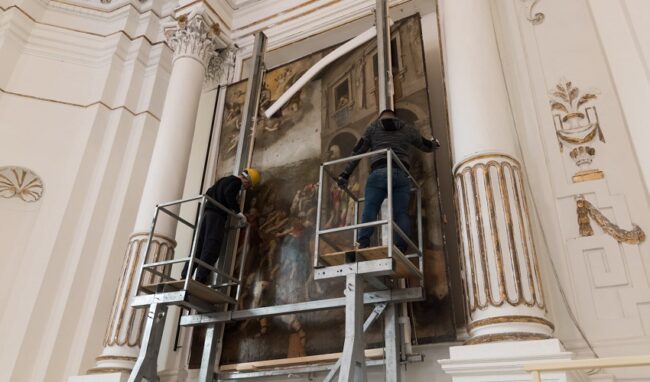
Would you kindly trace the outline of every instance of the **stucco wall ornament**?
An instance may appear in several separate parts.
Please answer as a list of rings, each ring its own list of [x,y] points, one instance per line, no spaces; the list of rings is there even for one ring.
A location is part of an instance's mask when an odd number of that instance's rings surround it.
[[[206,84],[224,84],[228,80],[223,76],[228,74],[228,69],[235,66],[235,55],[237,48],[233,45],[229,45],[229,46],[219,51],[214,52],[209,60],[205,76],[205,80]]]
[[[221,32],[219,23],[210,24],[202,15],[193,13],[189,15],[182,15],[178,17],[176,26],[166,29],[165,34],[171,47],[174,51],[174,60],[184,57],[190,57],[199,61],[207,68],[209,61],[214,55],[219,44],[218,36]]]
[[[579,231],[581,236],[593,236],[594,232],[589,220],[593,219],[602,228],[604,232],[611,236],[619,242],[630,244],[639,244],[645,241],[646,236],[643,230],[634,223],[632,230],[625,230],[613,223],[588,201],[581,196],[576,200]]]
[[[560,81],[552,91],[550,105],[553,115],[556,134],[561,152],[565,151],[563,146],[568,146],[570,156],[579,170],[573,177],[573,182],[579,182],[598,179],[602,179],[604,175],[601,170],[591,168],[591,164],[596,153],[596,149],[591,145],[587,145],[597,138],[602,142],[606,142],[600,126],[595,106],[588,105],[598,97],[593,92],[581,94],[579,88],[573,86],[572,81]]]
[[[38,201],[42,196],[44,189],[43,183],[40,177],[31,170],[21,167],[11,166],[0,167],[0,197],[9,199],[15,197],[29,203]]]
[[[528,9],[528,14],[526,17],[529,22],[531,22],[531,24],[536,25],[540,24],[544,21],[545,17],[544,13],[539,12],[535,13],[534,12],[534,8],[540,0],[522,0],[526,5]]]

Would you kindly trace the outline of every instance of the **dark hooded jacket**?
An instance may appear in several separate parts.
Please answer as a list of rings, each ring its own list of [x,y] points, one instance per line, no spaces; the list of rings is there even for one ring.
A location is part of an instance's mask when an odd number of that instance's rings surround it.
[[[389,148],[393,151],[406,168],[410,169],[409,149],[411,145],[425,152],[431,152],[436,148],[431,140],[422,137],[414,127],[397,118],[388,118],[384,119],[379,119],[370,124],[363,135],[354,147],[352,155],[357,155],[370,151],[374,151]],[[379,155],[375,155],[370,158],[371,170],[379,168],[386,167],[387,163],[386,155],[383,154]],[[359,160],[349,162],[341,176],[347,178],[350,176],[359,163]]]

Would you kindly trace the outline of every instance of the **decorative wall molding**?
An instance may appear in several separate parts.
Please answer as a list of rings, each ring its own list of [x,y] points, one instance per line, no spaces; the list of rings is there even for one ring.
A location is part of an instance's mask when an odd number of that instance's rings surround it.
[[[107,38],[118,35],[123,35],[131,41],[135,41],[143,38],[149,44],[153,46],[156,45],[163,44],[170,48],[165,40],[157,41],[153,41],[150,37],[145,34],[132,35],[127,31],[122,29],[108,33],[100,33],[69,27],[69,26],[43,22],[38,20],[33,16],[18,5],[13,4],[5,8],[0,5],[0,10],[7,12],[13,9],[17,10],[19,12],[36,24],[68,31],[76,33],[79,33],[97,37]]]
[[[125,110],[129,113],[135,117],[146,114],[160,122],[160,117],[159,117],[148,110],[139,112],[135,112],[128,107],[124,105],[118,106],[111,106],[102,101],[97,101],[92,103],[86,104],[80,104],[71,102],[63,101],[42,97],[18,93],[10,91],[0,88],[0,93],[37,100],[39,101],[55,103],[70,106],[84,108],[89,108],[97,105],[101,105],[111,111],[120,110]]]
[[[151,13],[160,19],[171,16],[173,10],[177,4],[178,0],[155,0],[148,1],[144,0],[112,1],[102,1],[95,3],[86,0],[82,2],[78,0],[37,0],[53,8],[64,9],[68,11],[75,11],[82,15],[111,14],[122,12],[127,9],[140,15]]]
[[[600,125],[596,107],[589,104],[598,98],[595,92],[580,93],[580,89],[570,81],[561,80],[551,92],[550,108],[554,113],[553,118],[560,152],[564,152],[565,145],[570,148],[569,155],[579,169],[572,178],[574,183],[592,180],[601,179],[605,176],[601,170],[591,168],[591,164],[596,153],[592,143],[597,138],[605,144],[605,139]]]
[[[207,85],[223,84],[227,81],[223,76],[228,73],[227,68],[235,66],[235,60],[237,49],[234,45],[230,45],[212,56],[210,59],[206,70],[205,79]]]
[[[529,22],[534,25],[536,25],[540,24],[544,21],[545,17],[545,14],[540,12],[534,13],[534,9],[537,4],[540,0],[522,0],[526,5],[528,13],[526,17]]]
[[[14,198],[18,198],[25,202],[32,203],[38,201],[42,197],[44,190],[44,186],[41,178],[31,170],[23,167],[11,166],[4,166],[0,168],[0,197],[8,199]]]
[[[590,202],[582,197],[578,197],[576,201],[578,222],[580,235],[584,237],[595,235],[590,223],[590,218],[596,221],[603,231],[620,243],[632,244],[634,245],[639,244],[645,241],[646,236],[644,232],[638,225],[633,224],[633,230],[625,230],[612,222],[605,216]]]

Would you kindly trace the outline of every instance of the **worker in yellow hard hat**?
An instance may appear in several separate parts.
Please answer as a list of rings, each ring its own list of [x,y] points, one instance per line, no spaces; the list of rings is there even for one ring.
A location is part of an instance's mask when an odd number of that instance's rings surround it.
[[[232,175],[221,178],[211,187],[206,192],[205,194],[223,206],[218,206],[208,202],[205,207],[202,222],[198,230],[198,235],[196,251],[196,258],[201,260],[210,265],[214,265],[219,257],[222,242],[227,235],[226,224],[229,214],[226,209],[237,214],[240,225],[246,224],[246,218],[240,210],[240,200],[242,191],[256,187],[261,182],[261,175],[259,171],[253,168],[247,168],[238,176]],[[205,283],[209,281],[210,270],[199,265],[195,278],[199,282]],[[187,262],[182,272],[182,279],[187,278]],[[197,264],[193,265],[192,273],[197,268]]]

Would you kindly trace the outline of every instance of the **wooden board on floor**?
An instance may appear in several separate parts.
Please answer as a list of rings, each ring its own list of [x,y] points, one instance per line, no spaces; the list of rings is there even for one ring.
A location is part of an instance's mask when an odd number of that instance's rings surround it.
[[[388,246],[377,246],[366,248],[356,250],[357,261],[364,261],[384,259],[388,257]],[[403,261],[411,261],[402,256],[394,256],[393,258],[397,266],[395,274],[398,278],[413,276],[417,276],[408,265],[403,263]],[[322,261],[331,266],[340,265],[345,264],[346,253],[351,251],[342,251],[340,252],[334,252],[321,255]],[[394,253],[401,252],[394,245],[393,249]]]
[[[342,353],[332,353],[328,354],[281,359],[225,365],[220,367],[220,372],[231,372],[235,371],[244,372],[249,372],[267,369],[307,365],[326,363],[334,363],[341,357]],[[380,359],[384,357],[384,353],[383,348],[378,348],[374,349],[366,349],[365,354],[367,359]]]
[[[221,292],[205,285],[190,278],[188,288],[188,293],[197,298],[212,305],[223,303],[235,303],[234,299],[233,299]],[[163,292],[172,292],[182,290],[184,286],[184,280],[176,280],[159,283],[142,285],[142,288],[152,293],[157,293],[160,289],[161,288]]]

